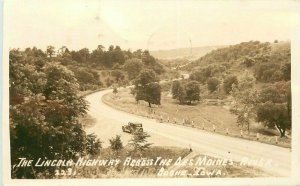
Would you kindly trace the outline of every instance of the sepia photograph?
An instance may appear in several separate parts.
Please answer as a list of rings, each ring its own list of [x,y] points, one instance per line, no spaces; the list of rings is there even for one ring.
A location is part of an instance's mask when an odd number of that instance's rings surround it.
[[[3,137],[3,185],[86,185],[87,181],[92,185],[183,185],[300,185],[300,164],[299,111],[300,77],[295,69],[299,67],[300,22],[299,1],[240,1],[194,0],[182,1],[176,0],[130,1],[102,0],[43,0],[6,0],[4,4],[3,63],[3,117],[2,121]]]

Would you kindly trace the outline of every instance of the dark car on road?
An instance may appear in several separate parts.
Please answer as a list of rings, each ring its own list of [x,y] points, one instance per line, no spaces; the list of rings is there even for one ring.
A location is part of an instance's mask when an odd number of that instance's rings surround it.
[[[122,131],[125,132],[133,133],[138,132],[143,132],[143,127],[141,123],[133,122],[128,122],[128,123],[127,125],[123,125],[122,127]]]

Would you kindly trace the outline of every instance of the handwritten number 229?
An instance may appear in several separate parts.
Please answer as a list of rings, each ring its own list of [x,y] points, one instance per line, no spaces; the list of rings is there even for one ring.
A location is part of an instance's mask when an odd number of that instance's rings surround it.
[[[69,176],[77,174],[76,173],[76,171],[73,172],[72,168],[68,168],[67,170],[60,170],[56,169],[55,172],[55,176]]]

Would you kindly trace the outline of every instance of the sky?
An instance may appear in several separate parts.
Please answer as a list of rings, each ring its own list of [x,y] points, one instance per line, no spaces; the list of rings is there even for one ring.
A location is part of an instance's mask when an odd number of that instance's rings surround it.
[[[100,44],[107,48],[111,45],[118,45],[123,49],[130,49],[134,50],[139,48],[152,50],[221,45],[235,44],[246,41],[255,40],[263,41],[290,40],[291,25],[294,12],[294,1],[251,1],[191,0],[154,0],[150,1],[142,0],[116,1],[96,0],[10,0],[4,2],[5,29],[4,36],[10,48],[23,48],[36,46],[44,51],[49,44],[57,47],[66,46],[73,51],[83,48],[95,49]]]

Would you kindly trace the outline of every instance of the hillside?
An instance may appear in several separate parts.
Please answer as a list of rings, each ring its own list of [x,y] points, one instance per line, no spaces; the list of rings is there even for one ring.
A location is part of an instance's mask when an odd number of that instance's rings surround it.
[[[282,42],[274,41],[274,43],[254,41],[250,41],[217,49],[212,51],[198,59],[178,68],[191,73],[188,79],[172,85],[173,98],[177,93],[177,99],[184,104],[186,97],[184,97],[185,93],[181,87],[186,87],[192,83],[196,85],[198,82],[201,93],[197,98],[206,101],[210,99],[220,100],[224,100],[230,103],[227,108],[236,116],[236,121],[243,129],[245,126],[249,133],[254,130],[249,125],[262,125],[260,129],[265,130],[272,128],[279,131],[281,137],[286,136],[285,132],[291,129],[291,51],[290,42]]]
[[[210,77],[216,77],[221,78],[222,75],[224,77],[230,74],[238,76],[242,74],[246,71],[252,72],[257,81],[266,83],[273,82],[290,79],[290,65],[291,59],[290,44],[289,42],[269,43],[261,43],[258,41],[251,41],[249,42],[245,42],[227,47],[221,48],[214,50],[198,59],[181,68],[183,70],[197,72],[202,72],[204,77],[202,83],[205,83],[206,79]]]
[[[162,50],[150,51],[150,54],[156,58],[161,59],[180,59],[184,58],[185,59],[194,60],[216,49],[225,46],[205,46],[203,47],[184,48],[173,49],[167,50]]]

